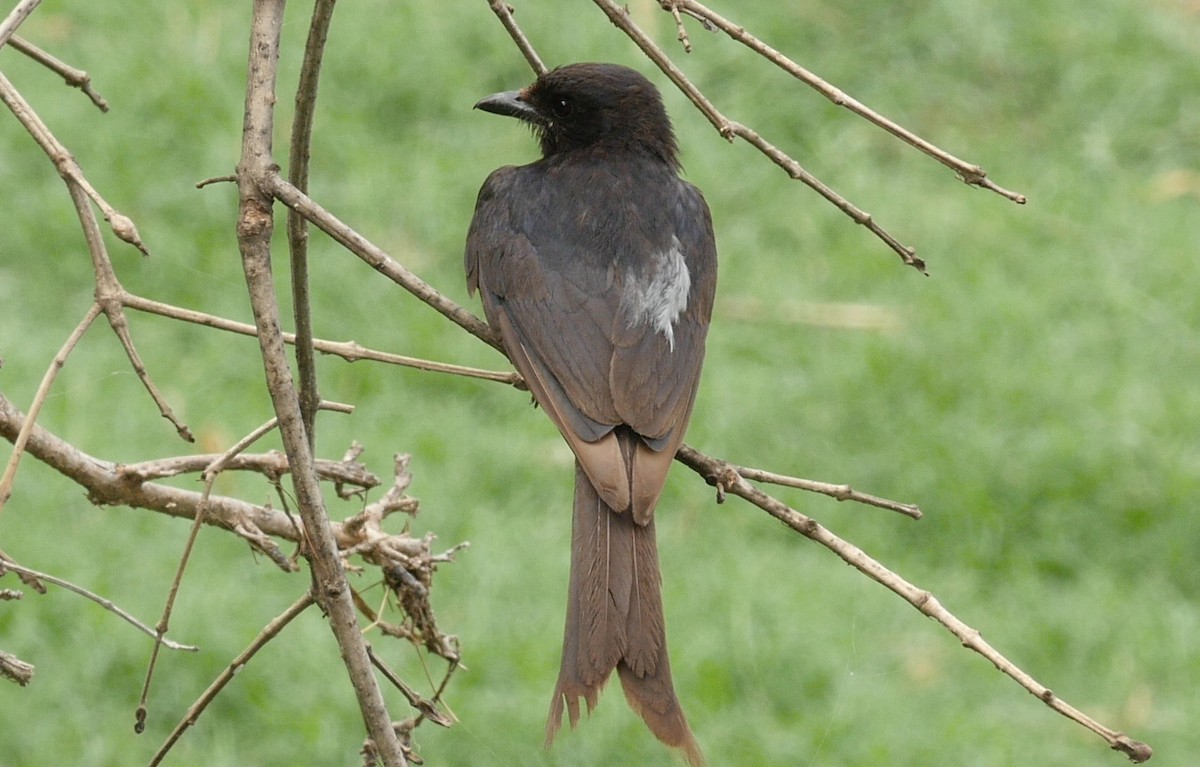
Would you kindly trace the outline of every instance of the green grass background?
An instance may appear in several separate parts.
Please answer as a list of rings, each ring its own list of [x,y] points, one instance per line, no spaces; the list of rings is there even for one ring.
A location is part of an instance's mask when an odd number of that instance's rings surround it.
[[[782,75],[729,40],[690,25],[695,52],[679,53],[670,18],[645,1],[634,9],[723,111],[756,128],[928,259],[931,278],[907,269],[879,242],[742,144],[724,143],[680,95],[665,88],[689,179],[705,190],[717,224],[722,272],[706,371],[688,442],[736,462],[855,486],[923,506],[921,522],[790,490],[778,494],[924,588],[1070,703],[1156,747],[1155,765],[1192,765],[1200,751],[1200,525],[1196,520],[1200,459],[1200,12],[1184,0],[854,2],[724,3],[722,10],[847,92],[1030,196],[1025,208],[959,184],[948,171]],[[716,507],[710,487],[677,466],[662,500],[659,527],[673,664],[680,696],[712,765],[1121,765],[1125,759],[1038,702],[893,595],[738,499]],[[420,530],[473,546],[440,572],[433,598],[444,630],[460,636],[466,665],[446,697],[461,723],[446,731],[423,725],[416,740],[430,765],[669,764],[673,758],[648,735],[613,687],[586,724],[545,753],[540,736],[557,666],[568,556],[570,457],[551,426],[523,395],[503,387],[377,365],[321,360],[323,395],[358,406],[354,416],[322,416],[319,452],[336,458],[353,438],[367,445],[366,463],[386,477],[393,451],[412,452]],[[98,190],[137,222],[152,258],[109,238],[119,276],[132,292],[229,317],[250,318],[234,237],[236,193],[230,184],[195,190],[195,181],[232,172],[238,154],[249,3],[78,3],[40,7],[22,33],[90,74],[114,109],[107,115],[8,48],[0,65],[75,155]],[[461,272],[461,246],[479,184],[494,166],[531,160],[537,149],[517,124],[469,110],[478,96],[527,83],[530,73],[483,2],[363,2],[339,5],[329,42],[313,154],[313,196],[450,296],[469,305]],[[201,655],[168,654],[160,664],[147,733],[133,735],[133,716],[150,644],[107,612],[60,590],[0,606],[0,646],[39,666],[29,688],[0,684],[0,765],[141,765],[212,677],[307,586],[306,575],[285,576],[227,534],[204,532],[172,622],[174,637],[203,646]],[[90,264],[62,182],[26,133],[0,117],[0,391],[24,408],[51,357],[91,301]],[[329,632],[316,613],[305,615],[241,674],[171,754],[175,765],[352,765],[363,728]],[[160,610],[188,525],[137,510],[92,507],[79,489],[28,458],[0,523],[0,546],[21,561],[96,590],[152,623]],[[131,329],[150,371],[206,450],[219,450],[270,416],[255,341],[134,314]],[[401,353],[496,368],[504,361],[317,234],[312,239],[317,334]],[[40,423],[97,456],[127,462],[189,451],[155,412],[103,322],[90,331],[58,380]],[[590,4],[522,1],[517,16],[549,64],[590,58],[651,68]],[[824,302],[871,304],[893,319],[884,331],[805,325],[774,309]],[[303,3],[288,9],[276,148],[285,162],[291,95],[307,25]],[[393,644],[387,657],[425,691],[421,659]],[[225,478],[220,490],[265,502],[271,491],[251,478]]]

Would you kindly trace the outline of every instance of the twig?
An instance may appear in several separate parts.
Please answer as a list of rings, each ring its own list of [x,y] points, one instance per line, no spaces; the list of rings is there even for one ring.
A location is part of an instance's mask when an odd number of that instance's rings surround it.
[[[294,186],[275,173],[264,180],[276,197],[287,206],[295,210],[375,269],[392,280],[450,320],[492,347],[502,351],[502,343],[497,335],[484,321],[446,297],[337,218]]]
[[[117,467],[118,476],[128,481],[145,482],[183,474],[204,472],[219,456],[211,453],[157,459],[136,464],[125,464]],[[367,489],[377,486],[381,480],[360,464],[324,459],[315,459],[314,466],[321,480]],[[285,454],[275,451],[262,454],[240,455],[228,460],[222,471],[246,471],[255,472],[271,478],[277,478],[289,472],[289,468]]]
[[[510,385],[522,390],[526,389],[523,379],[515,372],[491,371],[416,358],[370,349],[353,341],[341,342],[314,339],[314,347],[321,353],[337,356],[349,362],[367,360],[408,367],[426,371],[489,380]],[[126,293],[121,299],[126,307],[178,320],[253,337],[257,337],[257,330],[253,325],[163,303]],[[283,333],[284,342],[290,344],[295,342],[295,334]]]
[[[337,641],[368,732],[387,767],[401,767],[407,764],[368,658],[332,530],[327,515],[312,460],[280,328],[279,310],[271,273],[272,195],[280,180],[273,161],[272,140],[277,71],[283,20],[282,0],[254,0],[241,155],[238,166],[239,210],[237,237],[264,365],[266,382],[279,423],[278,427],[292,468],[292,486],[305,527],[306,551],[315,580],[315,596],[326,614]]]
[[[837,536],[817,522],[756,488],[740,475],[737,468],[729,463],[689,450],[680,452],[679,459],[706,478],[709,483],[745,499],[806,537],[826,547],[848,564],[895,593],[915,608],[944,627],[965,646],[982,656],[1053,710],[1083,726],[1105,740],[1112,749],[1122,752],[1134,763],[1140,763],[1150,758],[1152,751],[1149,746],[1103,725],[1068,704],[984,641],[979,631],[967,625],[941,605],[931,593],[913,585],[872,558],[859,548]]]
[[[121,618],[142,632],[152,637],[156,636],[155,630],[145,624],[110,600],[73,583],[19,564],[4,556],[0,561],[0,576],[4,570],[9,570],[53,584],[84,597],[92,601]],[[169,649],[182,651],[195,652],[200,649],[196,646],[181,644],[164,637],[161,641]]]
[[[678,9],[683,10],[714,25],[733,39],[759,54],[778,67],[823,95],[834,104],[845,108],[872,123],[951,169],[964,183],[988,189],[1018,204],[1025,204],[1026,196],[998,186],[991,181],[981,167],[966,162],[943,150],[861,103],[800,65],[748,32],[745,28],[727,19],[695,0],[672,0],[663,7],[671,6],[678,22]]]
[[[92,258],[96,285],[95,294],[97,303],[103,310],[111,328],[118,338],[135,373],[158,409],[161,416],[173,425],[178,435],[189,443],[196,441],[187,426],[175,416],[172,409],[151,378],[134,345],[120,301],[124,291],[117,278],[97,221],[83,187],[74,177],[66,177],[65,181],[82,227],[89,252]]]
[[[513,14],[515,9],[504,0],[488,0],[489,6],[498,18],[514,41],[520,51],[532,68],[535,74],[539,76],[548,70],[525,35],[516,22]]]
[[[66,363],[68,357],[83,335],[101,312],[100,305],[94,303],[73,331],[55,356],[40,383],[28,412],[24,417],[19,431],[13,440],[14,447],[0,480],[0,513],[11,496],[16,472],[30,436],[36,424],[36,420],[58,373]]]
[[[691,53],[692,48],[689,36],[687,34],[680,11],[680,3],[676,0],[661,0],[660,5],[663,9],[671,14],[675,23],[677,31],[677,39],[681,44],[685,53]]]
[[[7,43],[16,30],[41,2],[41,0],[20,0],[4,20],[0,22],[0,47]]]
[[[373,652],[373,648],[368,643],[367,652],[373,664],[404,696],[412,707],[418,710],[421,716],[442,727],[451,727],[455,721],[438,710],[436,701],[426,700],[404,681],[383,661]]]
[[[723,138],[732,141],[735,136],[744,139],[769,158],[792,178],[800,181],[815,191],[857,223],[864,226],[897,253],[904,263],[926,274],[924,261],[917,257],[913,248],[903,244],[875,222],[871,215],[858,208],[814,176],[788,155],[773,145],[751,128],[728,119],[691,82],[666,54],[630,17],[627,8],[611,0],[593,0],[615,25],[634,41],[652,62],[656,64],[705,116]]]
[[[745,479],[764,482],[801,489],[825,495],[840,501],[851,501],[896,512],[914,519],[922,519],[922,513],[918,505],[899,502],[857,491],[848,484],[835,484],[787,476],[749,467],[735,466],[734,469]],[[688,459],[695,460],[700,454],[689,446],[685,445],[680,448],[680,460],[689,466]]]
[[[9,41],[11,47],[63,77],[67,85],[77,88],[87,95],[94,105],[103,112],[108,112],[110,107],[106,100],[91,88],[91,79],[87,72],[73,67],[60,60],[32,43],[14,34]]]
[[[306,219],[289,209],[287,220],[287,235],[289,247],[296,343],[295,347],[301,416],[311,451],[315,448],[316,411],[320,398],[318,390],[314,349],[308,263],[308,232]],[[307,192],[311,141],[322,57],[334,8],[334,0],[316,0],[314,7],[296,92],[289,158],[289,180],[301,191]]]
[[[31,456],[85,488],[92,503],[145,509],[192,521],[203,498],[202,493],[150,482],[132,482],[121,475],[117,464],[89,455],[35,424],[29,434],[26,450]],[[229,497],[215,495],[208,497],[205,524],[220,527],[245,536],[243,529],[256,529],[267,535],[295,543],[302,541],[294,521],[278,510]],[[0,393],[0,437],[14,442],[27,417]],[[346,534],[341,523],[333,523],[333,532],[340,548],[350,547],[362,542],[355,536]]]
[[[74,180],[92,201],[97,205],[116,236],[135,247],[144,255],[148,256],[149,252],[142,241],[132,220],[112,207],[88,182],[76,160],[54,135],[6,77],[0,72],[0,99],[13,113],[49,157],[64,180]]]
[[[293,620],[314,603],[313,595],[309,591],[264,627],[247,648],[233,660],[190,707],[149,762],[149,767],[156,767],[188,728],[194,725],[207,707],[221,691],[261,648],[278,635]]]

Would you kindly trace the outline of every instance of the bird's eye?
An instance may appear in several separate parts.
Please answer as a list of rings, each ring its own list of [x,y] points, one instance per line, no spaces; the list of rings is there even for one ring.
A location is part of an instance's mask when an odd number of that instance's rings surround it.
[[[555,100],[551,106],[551,111],[556,118],[561,119],[568,117],[572,111],[572,106],[571,102],[563,98]]]

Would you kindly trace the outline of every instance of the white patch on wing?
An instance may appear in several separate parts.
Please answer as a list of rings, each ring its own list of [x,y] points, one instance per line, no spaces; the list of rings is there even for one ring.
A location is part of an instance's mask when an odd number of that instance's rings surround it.
[[[674,347],[673,326],[681,312],[686,308],[690,289],[690,276],[677,238],[673,237],[670,250],[652,256],[649,274],[643,277],[631,276],[626,283],[622,299],[622,306],[627,314],[627,320],[630,328],[639,323],[648,323],[665,336],[672,352]]]

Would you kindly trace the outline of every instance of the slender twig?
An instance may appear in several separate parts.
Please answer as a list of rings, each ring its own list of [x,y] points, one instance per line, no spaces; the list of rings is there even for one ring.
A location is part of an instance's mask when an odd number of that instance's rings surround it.
[[[698,18],[706,20],[735,40],[759,54],[778,67],[823,95],[836,105],[841,106],[872,123],[951,169],[964,183],[988,189],[1019,204],[1026,203],[1026,196],[1000,187],[992,182],[981,167],[962,160],[936,146],[884,116],[876,112],[806,69],[750,33],[743,27],[729,20],[695,0],[671,0],[670,4],[677,13],[679,8]]]
[[[41,0],[20,0],[10,13],[0,23],[0,47],[7,43],[16,30],[41,2]]]
[[[308,265],[308,237],[307,220],[289,209],[287,219],[287,236],[289,246],[296,342],[295,346],[301,415],[311,451],[315,448],[316,409],[320,399],[317,384]],[[303,192],[308,190],[310,150],[320,71],[324,48],[335,4],[334,0],[316,0],[314,7],[296,92],[288,168],[290,182]]]
[[[800,181],[815,191],[857,223],[864,226],[897,253],[905,264],[926,273],[924,262],[916,256],[913,248],[903,244],[875,222],[871,215],[860,209],[818,179],[787,154],[773,145],[751,128],[728,119],[709,101],[657,44],[632,20],[626,7],[612,0],[592,0],[615,25],[636,43],[647,57],[660,68],[684,95],[699,109],[722,136],[728,140],[739,137],[748,142],[769,158],[792,178]]]
[[[967,647],[982,656],[1053,710],[1083,726],[1105,740],[1111,748],[1123,752],[1132,762],[1139,763],[1150,758],[1152,751],[1149,746],[1103,725],[1068,704],[1039,682],[1014,664],[984,640],[978,630],[967,625],[945,608],[930,592],[913,585],[854,545],[842,539],[814,520],[756,488],[743,478],[736,467],[726,462],[705,456],[692,449],[679,453],[680,460],[723,491],[737,495],[755,505],[802,535],[827,548],[848,564],[898,595],[919,611],[944,627]]]
[[[836,484],[793,477],[753,468],[738,466],[734,469],[745,479],[763,482],[801,489],[829,496],[840,501],[848,500],[896,512],[914,519],[921,519],[922,513],[916,504],[902,503],[857,491],[848,484]],[[694,449],[685,445],[680,448],[680,452],[690,457],[698,454]],[[680,460],[686,462],[686,458],[680,456]]]
[[[193,726],[208,706],[221,691],[264,645],[280,634],[287,625],[315,602],[313,595],[309,591],[265,626],[245,650],[232,661],[189,708],[149,762],[149,767],[156,767],[188,728]]]
[[[61,347],[43,376],[30,407],[13,442],[13,449],[0,480],[0,513],[11,495],[17,469],[29,439],[35,427],[37,417],[59,372],[65,364],[70,354],[84,334],[101,312],[101,307],[94,303]]]
[[[99,208],[116,236],[135,247],[145,255],[150,255],[132,220],[112,207],[87,180],[74,157],[54,135],[7,78],[0,71],[0,99],[13,113],[49,157],[62,177],[69,180],[74,180]]]
[[[9,41],[11,47],[63,77],[67,85],[77,88],[90,98],[93,104],[103,112],[108,112],[110,107],[106,100],[92,88],[90,75],[85,71],[73,67],[60,60],[32,43],[14,34]]]
[[[0,574],[7,569],[57,586],[89,599],[122,619],[140,631],[152,637],[156,636],[156,631],[110,600],[82,587],[60,578],[20,565],[6,557],[0,557]],[[192,652],[199,651],[198,647],[179,643],[164,637],[161,641],[168,649]]]
[[[676,0],[661,0],[660,5],[665,11],[671,13],[677,30],[677,39],[681,44],[685,53],[691,53],[692,47],[690,39],[686,31],[680,10],[680,3]]]
[[[274,173],[266,180],[276,197],[287,206],[295,210],[361,259],[446,317],[497,350],[502,350],[502,344],[498,336],[484,321],[446,297],[344,223],[298,189]]]
[[[411,706],[418,710],[421,716],[442,727],[451,727],[454,721],[438,709],[436,700],[428,700],[424,698],[405,682],[381,659],[374,652],[372,647],[368,643],[367,648],[368,655],[374,665],[394,687],[400,691],[408,701]]]
[[[280,327],[278,302],[271,273],[272,203],[278,175],[273,159],[272,142],[277,71],[283,22],[283,0],[254,0],[241,158],[238,165],[239,211],[237,235],[269,391],[277,418],[279,431],[292,468],[292,487],[305,527],[306,551],[315,580],[315,596],[328,616],[369,734],[386,767],[401,767],[407,763],[365,649],[365,641],[359,631],[353,602],[315,473]]]
[[[506,384],[522,390],[526,388],[520,375],[514,372],[492,371],[416,358],[370,349],[353,341],[341,342],[314,339],[314,347],[321,353],[337,356],[349,362],[366,360],[408,367],[421,370],[488,380]],[[145,312],[225,331],[253,337],[257,337],[257,330],[252,324],[242,323],[212,315],[167,304],[127,293],[121,298],[125,306]],[[295,343],[295,334],[283,333],[285,343]]]
[[[525,35],[516,22],[513,15],[514,9],[504,0],[488,0],[489,6],[509,33],[520,51],[530,65],[536,75],[540,75],[546,72],[547,68]]]

